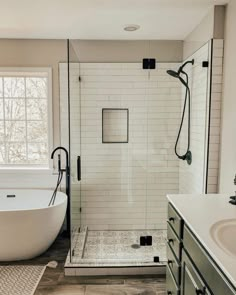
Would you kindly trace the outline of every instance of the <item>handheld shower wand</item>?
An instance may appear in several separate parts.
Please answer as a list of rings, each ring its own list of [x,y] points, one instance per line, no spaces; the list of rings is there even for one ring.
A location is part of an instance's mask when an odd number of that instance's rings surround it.
[[[182,114],[181,121],[176,141],[175,146],[175,153],[178,158],[184,160],[186,160],[189,165],[192,163],[192,154],[190,150],[190,133],[191,113],[190,109],[191,105],[191,94],[190,89],[188,83],[188,74],[184,71],[184,67],[188,64],[194,64],[194,58],[193,60],[185,62],[178,70],[178,71],[171,70],[167,70],[167,74],[175,78],[178,78],[180,82],[184,85],[186,89],[184,102]],[[177,148],[182,129],[184,120],[187,102],[188,100],[188,139],[187,148],[186,152],[182,155],[178,154]],[[185,76],[186,80],[181,76],[183,75]]]

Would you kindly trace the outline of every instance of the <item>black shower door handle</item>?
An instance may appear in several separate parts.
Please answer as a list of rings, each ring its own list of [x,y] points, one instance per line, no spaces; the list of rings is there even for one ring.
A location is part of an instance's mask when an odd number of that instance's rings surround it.
[[[80,181],[81,179],[81,163],[80,156],[78,156],[77,159],[77,180]]]

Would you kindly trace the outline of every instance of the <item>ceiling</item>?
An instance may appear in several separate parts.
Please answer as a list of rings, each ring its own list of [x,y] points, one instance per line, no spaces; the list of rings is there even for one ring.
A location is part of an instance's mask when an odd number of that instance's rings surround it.
[[[132,40],[149,39],[178,40],[182,40],[198,25],[214,4],[224,4],[229,1],[217,0],[40,0],[36,1],[32,0],[0,0],[0,38],[36,38],[63,39],[67,38],[78,39],[99,39],[103,40],[108,39],[128,39]],[[140,26],[140,30],[133,32],[127,32],[123,30],[124,26],[135,23]]]

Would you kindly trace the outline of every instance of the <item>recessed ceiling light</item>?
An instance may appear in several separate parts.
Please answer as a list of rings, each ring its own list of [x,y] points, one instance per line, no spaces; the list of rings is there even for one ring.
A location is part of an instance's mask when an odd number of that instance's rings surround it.
[[[124,27],[124,30],[130,32],[132,32],[137,30],[141,27],[138,25],[137,25],[131,24],[133,25],[128,25]]]

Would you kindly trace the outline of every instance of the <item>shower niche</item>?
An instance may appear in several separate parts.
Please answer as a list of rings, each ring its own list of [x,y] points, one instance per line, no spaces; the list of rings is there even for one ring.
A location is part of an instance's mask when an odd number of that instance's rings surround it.
[[[128,109],[110,108],[103,108],[102,111],[102,142],[105,143],[128,143],[129,131],[129,111]]]

